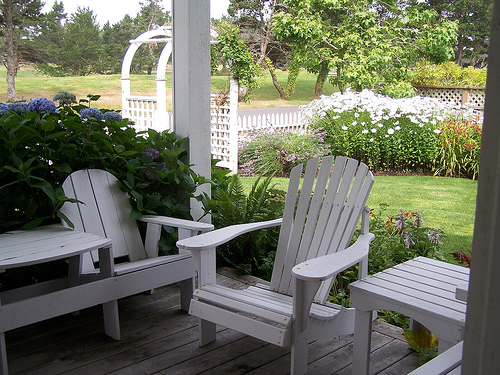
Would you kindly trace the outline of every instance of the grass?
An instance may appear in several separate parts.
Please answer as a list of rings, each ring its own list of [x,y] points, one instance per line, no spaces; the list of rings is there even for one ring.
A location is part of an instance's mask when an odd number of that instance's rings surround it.
[[[461,249],[465,251],[471,249],[475,210],[475,204],[477,188],[477,181],[456,178],[421,176],[375,176],[375,183],[367,204],[378,213],[379,203],[387,203],[388,207],[384,215],[395,215],[401,210],[420,213],[423,217],[425,226],[432,228],[439,228],[444,232],[441,251],[446,258],[451,261],[450,253]],[[287,191],[288,178],[275,178],[276,189]],[[248,192],[256,177],[243,177],[242,182]]]
[[[121,83],[119,74],[63,77],[50,77],[41,75],[29,67],[23,67],[18,73],[16,80],[16,95],[25,100],[29,100],[33,98],[42,96],[50,99],[60,90],[66,90],[76,95],[78,99],[84,98],[89,94],[97,94],[102,96],[96,104],[98,108],[121,109]],[[296,85],[296,89],[290,101],[279,100],[279,95],[272,83],[269,73],[264,72],[258,79],[259,87],[253,91],[251,101],[247,103],[239,103],[239,108],[265,108],[297,106],[309,103],[314,97],[315,75],[302,71],[299,75]],[[151,75],[143,74],[131,74],[131,95],[156,96],[156,72]],[[227,90],[229,86],[229,80],[227,76],[213,76],[211,80],[212,84],[212,91],[218,91]],[[6,101],[7,86],[6,79],[6,68],[0,67],[0,101]],[[168,67],[166,76],[167,82],[167,108],[170,112],[172,105],[171,86],[171,69]],[[287,78],[287,72],[277,71],[279,83],[285,85]],[[324,85],[324,93],[328,95],[336,91],[332,85],[328,83]]]

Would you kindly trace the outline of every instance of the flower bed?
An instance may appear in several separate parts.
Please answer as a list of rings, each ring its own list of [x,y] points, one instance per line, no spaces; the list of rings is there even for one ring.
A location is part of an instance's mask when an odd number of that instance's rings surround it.
[[[419,97],[399,99],[392,99],[366,90],[358,93],[349,92],[345,94],[336,93],[313,101],[302,110],[312,129],[323,130],[326,134],[325,140],[331,147],[332,154],[353,157],[366,163],[374,171],[411,171],[427,173],[439,173],[448,174],[448,168],[444,166],[450,163],[446,158],[437,166],[436,161],[442,153],[439,141],[445,121],[454,121],[471,120],[473,116],[472,111],[464,111],[440,102],[436,99]],[[467,172],[467,176],[477,176],[477,165],[476,170]],[[468,163],[467,171],[473,163]]]

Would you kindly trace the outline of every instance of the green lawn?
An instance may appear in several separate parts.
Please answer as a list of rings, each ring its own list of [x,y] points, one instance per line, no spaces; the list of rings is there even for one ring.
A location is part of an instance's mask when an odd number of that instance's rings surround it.
[[[424,176],[375,176],[375,183],[368,201],[368,206],[378,213],[379,203],[387,203],[388,207],[385,212],[386,216],[396,214],[401,210],[420,213],[423,217],[425,226],[441,229],[444,233],[443,239],[442,254],[447,254],[461,249],[465,251],[471,249],[474,220],[477,185],[477,181],[465,179]],[[284,178],[274,178],[277,188],[286,191],[288,180]],[[246,177],[241,179],[247,191],[255,180],[255,177]]]
[[[64,77],[54,77],[42,76],[29,67],[22,67],[16,78],[16,95],[26,100],[41,96],[51,99],[59,90],[65,90],[74,93],[78,99],[84,98],[89,94],[96,94],[101,95],[101,99],[96,103],[99,108],[121,109],[121,83],[119,74]],[[290,101],[279,100],[279,95],[272,83],[269,73],[265,72],[257,78],[259,87],[252,92],[251,101],[247,103],[239,103],[239,108],[256,108],[297,106],[308,103],[314,99],[315,75],[302,71],[299,75],[294,93]],[[131,74],[131,95],[156,96],[156,72],[151,75],[137,74]],[[212,91],[218,91],[227,90],[229,86],[229,80],[227,76],[212,76]],[[6,79],[6,68],[0,67],[0,101],[6,101],[7,86]],[[167,82],[167,109],[171,111],[171,71],[168,67],[166,76]],[[287,79],[287,72],[277,71],[278,80],[284,85]],[[328,95],[337,90],[327,82],[324,86],[324,93]]]

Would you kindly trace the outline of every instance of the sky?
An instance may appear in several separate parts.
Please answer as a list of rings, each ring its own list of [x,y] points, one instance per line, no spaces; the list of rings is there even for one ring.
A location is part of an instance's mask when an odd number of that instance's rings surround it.
[[[65,12],[69,15],[76,12],[78,6],[90,8],[96,16],[97,22],[102,26],[108,21],[112,24],[119,22],[127,14],[135,18],[140,9],[142,0],[62,0]],[[220,18],[223,14],[227,15],[227,9],[229,4],[229,0],[211,0],[211,18]],[[42,11],[45,13],[51,10],[54,0],[45,0],[45,5]],[[171,5],[171,0],[161,0],[165,9],[170,11]]]

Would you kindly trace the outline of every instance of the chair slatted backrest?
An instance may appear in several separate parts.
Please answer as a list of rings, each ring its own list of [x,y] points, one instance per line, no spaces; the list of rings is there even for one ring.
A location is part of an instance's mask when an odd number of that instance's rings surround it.
[[[75,171],[63,182],[63,190],[68,197],[77,199],[85,204],[65,203],[61,210],[71,221],[78,230],[112,239],[114,258],[128,257],[129,262],[146,258],[145,250],[135,220],[130,218],[131,207],[127,193],[120,190],[115,177],[106,171],[94,169]],[[95,263],[98,259],[97,252],[93,252],[91,260]]]
[[[373,176],[366,165],[355,160],[338,156],[333,164],[334,158],[330,156],[322,159],[313,159],[308,162],[304,170],[302,164],[292,169],[286,199],[283,218],[271,282],[271,289],[288,295],[292,295],[292,268],[297,264],[310,259],[344,250],[349,244],[357,225],[374,181]],[[317,294],[315,300],[320,303],[324,303],[333,283],[333,278],[324,282]],[[303,177],[302,186],[299,193],[299,189],[302,173]]]

